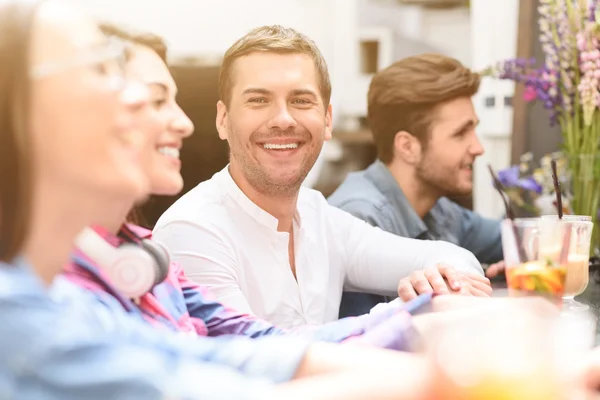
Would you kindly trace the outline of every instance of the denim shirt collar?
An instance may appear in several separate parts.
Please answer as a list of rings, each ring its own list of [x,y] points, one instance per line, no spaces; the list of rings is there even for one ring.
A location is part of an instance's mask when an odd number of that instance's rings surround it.
[[[424,236],[429,230],[425,223],[416,213],[407,199],[405,195],[393,176],[385,164],[379,160],[377,160],[367,168],[365,175],[375,186],[390,202],[393,208],[393,211],[397,220],[402,222],[411,238],[425,238]]]

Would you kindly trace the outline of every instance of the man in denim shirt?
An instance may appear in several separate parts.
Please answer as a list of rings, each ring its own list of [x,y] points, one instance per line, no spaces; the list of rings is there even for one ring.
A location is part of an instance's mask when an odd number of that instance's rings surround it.
[[[404,237],[452,242],[469,250],[483,263],[496,263],[503,259],[499,221],[487,219],[450,201],[446,196],[469,195],[472,191],[472,169],[475,158],[484,152],[475,131],[478,121],[471,98],[479,89],[480,77],[454,59],[436,54],[424,54],[401,60],[376,74],[371,83],[368,96],[368,120],[377,149],[378,159],[364,171],[350,174],[340,186],[329,198],[330,203],[384,230]],[[376,304],[390,299],[373,294],[344,292],[339,317],[368,312]],[[412,286],[401,282],[398,291],[405,300],[415,296]],[[419,278],[414,276],[406,279],[406,283]]]

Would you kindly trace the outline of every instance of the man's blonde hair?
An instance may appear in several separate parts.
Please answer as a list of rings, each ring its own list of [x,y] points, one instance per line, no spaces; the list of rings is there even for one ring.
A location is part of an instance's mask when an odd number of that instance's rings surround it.
[[[292,54],[297,53],[307,55],[312,58],[319,77],[319,87],[325,107],[329,105],[331,94],[331,84],[326,61],[315,43],[306,36],[291,28],[286,28],[279,25],[257,27],[238,40],[226,51],[219,74],[219,98],[228,106],[231,99],[231,92],[234,83],[232,79],[232,68],[235,61],[241,57],[256,52],[270,52],[282,54]]]

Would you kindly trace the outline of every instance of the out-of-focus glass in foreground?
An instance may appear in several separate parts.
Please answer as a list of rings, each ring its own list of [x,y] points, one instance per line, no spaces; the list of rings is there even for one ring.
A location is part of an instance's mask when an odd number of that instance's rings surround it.
[[[467,400],[559,400],[572,398],[579,389],[575,383],[578,363],[593,345],[596,320],[587,312],[544,314],[517,305],[507,306],[500,302],[496,306],[475,308],[461,318],[456,319],[433,332],[428,340],[429,346],[427,350],[431,368],[431,391],[426,399]]]

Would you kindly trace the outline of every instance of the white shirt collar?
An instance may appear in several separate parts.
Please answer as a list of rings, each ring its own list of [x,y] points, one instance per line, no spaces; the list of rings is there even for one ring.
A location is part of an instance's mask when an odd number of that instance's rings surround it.
[[[245,211],[249,215],[260,224],[276,232],[279,223],[278,219],[261,208],[248,198],[246,194],[240,189],[231,176],[228,163],[226,167],[215,175],[222,190],[227,195]],[[301,225],[301,218],[297,205],[297,209],[294,218],[294,222],[299,229]]]

